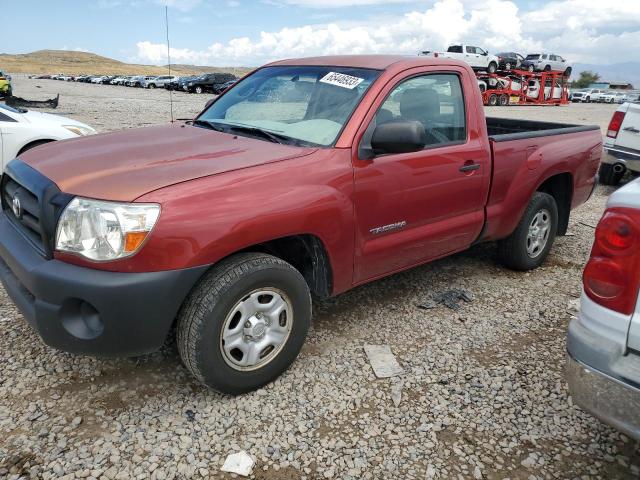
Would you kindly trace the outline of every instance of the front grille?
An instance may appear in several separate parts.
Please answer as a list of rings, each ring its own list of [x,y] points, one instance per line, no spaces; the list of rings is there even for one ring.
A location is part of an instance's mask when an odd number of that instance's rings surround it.
[[[55,183],[19,159],[15,159],[7,164],[0,186],[0,198],[3,212],[12,225],[46,258],[51,258],[53,254],[55,232],[57,221],[61,213],[73,196],[60,192]]]
[[[35,194],[10,177],[3,182],[2,196],[3,194],[3,207],[5,212],[13,222],[19,226],[21,231],[40,249],[44,252],[43,237],[43,232],[40,220],[41,215],[38,198]]]

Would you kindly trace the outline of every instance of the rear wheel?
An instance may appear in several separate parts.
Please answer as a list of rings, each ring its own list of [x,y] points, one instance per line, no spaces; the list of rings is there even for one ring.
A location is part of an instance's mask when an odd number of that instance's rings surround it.
[[[494,62],[490,62],[487,69],[487,72],[491,74],[495,73],[497,69],[497,64]]]
[[[533,65],[529,65],[527,69],[530,72],[534,72],[534,67]]]
[[[496,106],[498,102],[498,96],[495,94],[491,94],[488,99],[488,102],[489,106]]]
[[[549,72],[551,69],[550,65],[546,65],[544,69],[545,72]]]
[[[508,106],[509,102],[509,96],[506,94],[501,94],[499,98],[499,102],[500,106]]]
[[[558,219],[557,205],[554,198],[549,194],[537,191],[533,196],[514,232],[507,238],[498,242],[498,255],[501,262],[510,268],[523,271],[534,269],[541,265],[548,255],[556,235]]]
[[[507,71],[511,70],[512,66],[510,62],[507,62],[505,65],[505,70]]]
[[[177,339],[179,352],[186,367],[202,383],[223,393],[238,394],[254,390],[272,381],[288,369],[297,356],[304,342],[310,323],[312,306],[309,288],[301,274],[287,262],[269,255],[256,253],[247,253],[233,256],[217,264],[200,282],[189,295],[178,316]]]
[[[149,83],[149,88],[151,89],[155,89],[156,87],[156,85],[152,83],[150,85]]]
[[[196,86],[195,88],[195,92],[198,94],[202,94],[204,90],[203,89],[201,86]]]
[[[599,182],[604,185],[608,185],[615,186],[619,184],[623,177],[626,169],[623,164],[607,164],[603,163],[600,167],[599,172]]]
[[[572,72],[572,69],[573,68],[569,67],[565,70],[564,75],[565,77],[569,77],[570,76]]]

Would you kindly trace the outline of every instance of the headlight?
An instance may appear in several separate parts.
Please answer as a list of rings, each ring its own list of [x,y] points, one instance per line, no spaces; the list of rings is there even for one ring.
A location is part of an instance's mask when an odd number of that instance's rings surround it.
[[[56,237],[56,250],[79,254],[91,260],[102,261],[114,260],[132,255],[138,251],[153,228],[158,218],[160,211],[160,206],[156,204],[144,203],[119,203],[94,200],[76,197],[67,205],[58,222]]]
[[[93,128],[89,127],[80,126],[74,125],[63,125],[64,128],[79,136],[85,136],[95,134],[96,132]]]

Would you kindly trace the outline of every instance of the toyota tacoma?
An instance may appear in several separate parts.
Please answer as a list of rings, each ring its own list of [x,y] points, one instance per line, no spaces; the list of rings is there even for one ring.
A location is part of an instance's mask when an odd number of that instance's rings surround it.
[[[61,141],[28,151],[9,163],[1,182],[0,243],[0,276],[9,296],[48,346],[80,354],[134,356],[159,349],[175,325],[178,349],[186,367],[201,383],[231,395],[253,390],[275,379],[292,364],[303,344],[312,316],[312,299],[334,296],[354,287],[466,249],[480,242],[496,241],[500,260],[511,269],[529,270],[542,265],[556,236],[566,233],[570,210],[586,201],[592,193],[603,147],[599,127],[486,118],[475,74],[468,64],[448,58],[387,56],[333,56],[280,61],[261,67],[239,81],[190,121]]]

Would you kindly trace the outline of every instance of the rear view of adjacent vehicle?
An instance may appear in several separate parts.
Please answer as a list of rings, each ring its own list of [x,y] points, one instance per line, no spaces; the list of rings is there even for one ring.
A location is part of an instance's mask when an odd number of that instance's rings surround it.
[[[640,180],[636,180],[613,193],[608,201],[607,208],[596,229],[594,245],[583,275],[583,294],[578,318],[571,321],[567,339],[568,362],[566,376],[573,399],[578,405],[602,420],[636,439],[640,439],[640,305],[637,301],[640,284]]]
[[[604,148],[605,152],[600,169],[600,182],[608,185],[617,185],[627,171],[636,174],[640,173],[640,104],[634,103],[623,103],[614,113],[607,130],[604,142]]]

